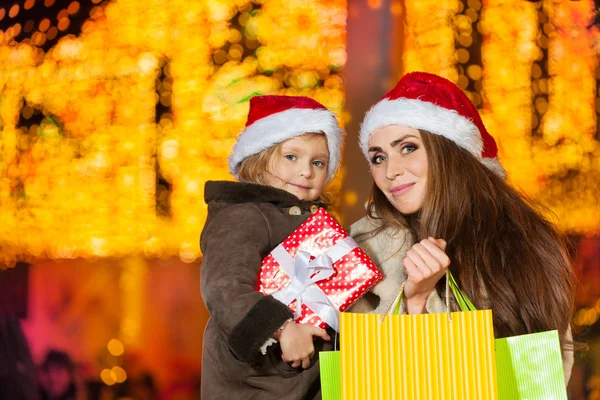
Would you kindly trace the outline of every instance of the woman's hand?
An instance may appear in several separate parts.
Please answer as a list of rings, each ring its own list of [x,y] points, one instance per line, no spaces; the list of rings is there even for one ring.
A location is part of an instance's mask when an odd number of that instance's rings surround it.
[[[282,357],[283,361],[290,363],[292,367],[296,368],[300,366],[305,369],[310,368],[310,360],[314,354],[313,336],[321,337],[326,340],[330,340],[330,337],[325,330],[314,326],[289,322],[284,327],[275,338],[279,341],[282,353]]]
[[[409,314],[415,314],[422,313],[427,299],[431,292],[434,290],[437,283],[446,272],[450,264],[450,258],[445,254],[446,242],[441,239],[435,239],[430,237],[414,245],[407,253],[402,263],[408,276],[404,289],[404,295],[406,300],[407,310]]]

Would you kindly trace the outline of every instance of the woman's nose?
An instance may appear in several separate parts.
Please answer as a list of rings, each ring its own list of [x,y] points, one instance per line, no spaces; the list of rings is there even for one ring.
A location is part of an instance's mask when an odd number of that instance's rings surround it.
[[[387,165],[386,175],[387,179],[392,180],[396,179],[399,175],[403,175],[404,173],[404,169],[402,165],[400,163],[389,160],[388,164]]]

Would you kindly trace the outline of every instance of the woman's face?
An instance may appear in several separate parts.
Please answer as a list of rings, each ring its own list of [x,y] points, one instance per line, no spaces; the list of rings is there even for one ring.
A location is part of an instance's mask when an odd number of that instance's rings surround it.
[[[428,162],[427,154],[422,141],[420,132],[416,129],[397,125],[392,125],[379,129],[369,138],[368,145],[373,177],[376,185],[383,193],[391,204],[402,214],[412,214],[420,210],[423,204],[427,188]]]

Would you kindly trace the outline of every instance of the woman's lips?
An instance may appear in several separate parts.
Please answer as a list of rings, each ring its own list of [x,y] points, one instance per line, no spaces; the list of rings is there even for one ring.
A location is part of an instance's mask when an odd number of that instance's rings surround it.
[[[415,184],[416,183],[407,183],[409,184],[405,184],[394,187],[391,190],[392,195],[396,197],[404,194],[410,190]]]

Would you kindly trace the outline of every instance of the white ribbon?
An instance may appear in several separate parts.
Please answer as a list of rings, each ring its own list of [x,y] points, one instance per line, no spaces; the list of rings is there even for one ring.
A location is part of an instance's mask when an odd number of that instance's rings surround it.
[[[339,241],[324,253],[310,261],[311,253],[302,250],[298,250],[294,259],[280,243],[271,253],[282,269],[291,279],[288,285],[283,289],[272,294],[274,298],[288,305],[296,299],[295,319],[300,318],[302,305],[304,304],[336,331],[339,331],[339,311],[320,288],[315,283],[329,278],[336,272],[332,265],[358,246],[351,236]]]

